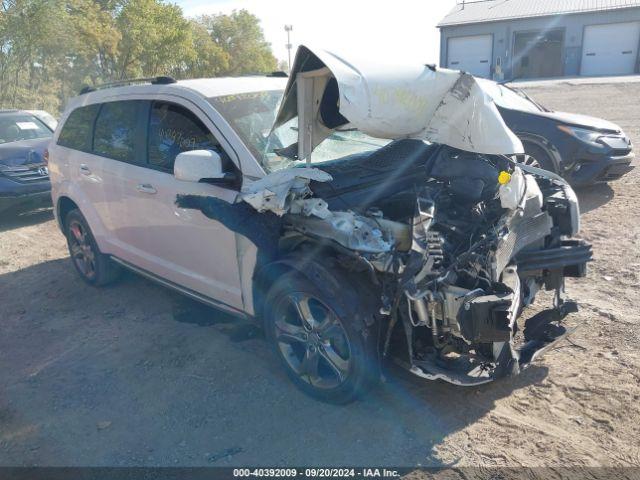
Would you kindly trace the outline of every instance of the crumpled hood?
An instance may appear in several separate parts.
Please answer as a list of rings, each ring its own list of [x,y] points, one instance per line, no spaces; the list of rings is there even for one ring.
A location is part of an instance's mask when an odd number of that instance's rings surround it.
[[[553,111],[551,112],[544,112],[536,113],[536,115],[542,116],[574,126],[610,133],[617,133],[621,131],[621,128],[616,124],[606,120],[585,115]]]
[[[0,144],[0,164],[7,166],[15,166],[34,163],[44,163],[43,154],[52,138],[44,138],[42,139],[24,140],[8,143]]]
[[[326,51],[300,46],[298,50],[275,124],[274,129],[297,116],[299,125],[298,158],[307,159],[315,147],[336,129],[355,128],[374,137],[391,139],[412,138],[448,145],[465,151],[488,154],[506,154],[523,153],[522,143],[506,125],[491,98],[486,95],[473,76],[462,72],[426,66],[418,62],[400,65],[393,65],[378,61],[352,62]]]

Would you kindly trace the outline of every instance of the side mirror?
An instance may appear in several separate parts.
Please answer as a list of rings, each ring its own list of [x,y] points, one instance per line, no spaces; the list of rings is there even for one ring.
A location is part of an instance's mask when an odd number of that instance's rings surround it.
[[[202,180],[217,179],[225,179],[225,174],[222,168],[222,160],[219,154],[211,150],[194,150],[180,153],[176,157],[174,164],[174,175],[176,179],[184,181],[199,182]]]

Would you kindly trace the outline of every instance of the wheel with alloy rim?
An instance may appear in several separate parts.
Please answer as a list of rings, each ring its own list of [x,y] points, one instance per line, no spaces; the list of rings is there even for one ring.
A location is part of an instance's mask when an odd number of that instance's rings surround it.
[[[69,212],[66,217],[64,224],[68,247],[71,259],[76,269],[83,280],[91,285],[99,286],[107,284],[115,280],[120,272],[118,266],[113,263],[108,256],[101,253],[96,243],[92,233],[85,219],[78,209]]]
[[[524,155],[518,155],[518,161],[523,164],[557,173],[557,170],[551,156],[545,149],[538,145],[528,142],[523,142],[523,144],[525,151]]]
[[[316,388],[327,389],[339,387],[346,379],[349,372],[351,356],[348,338],[344,328],[335,313],[318,299],[303,292],[292,292],[281,297],[274,310],[275,340],[280,353],[290,368],[304,381]]]
[[[372,338],[367,338],[353,326],[353,321],[341,307],[341,303],[335,299],[330,299],[303,276],[295,274],[286,274],[273,285],[266,299],[265,318],[266,333],[290,378],[304,392],[321,400],[333,403],[346,403],[358,397],[374,383],[377,364],[375,347],[372,343]]]
[[[96,257],[89,242],[88,233],[83,224],[78,219],[72,219],[68,227],[70,233],[69,244],[70,255],[77,269],[86,280],[91,281],[95,279],[96,271]]]

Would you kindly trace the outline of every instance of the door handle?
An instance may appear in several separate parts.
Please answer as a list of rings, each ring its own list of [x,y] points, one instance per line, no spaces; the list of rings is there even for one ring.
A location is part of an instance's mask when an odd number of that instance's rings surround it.
[[[139,184],[136,186],[136,190],[142,193],[150,194],[154,194],[158,192],[157,191],[151,184],[146,183],[144,184]]]
[[[84,175],[91,175],[91,171],[87,165],[85,164],[81,164],[79,167],[80,173]]]

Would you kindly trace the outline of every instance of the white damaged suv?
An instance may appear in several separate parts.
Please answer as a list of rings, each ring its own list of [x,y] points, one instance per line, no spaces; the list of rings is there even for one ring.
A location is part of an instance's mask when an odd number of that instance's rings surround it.
[[[79,275],[92,286],[113,282],[123,266],[196,299],[242,317],[259,320],[290,378],[304,391],[328,402],[345,403],[359,396],[378,380],[384,362],[393,361],[423,378],[471,386],[519,371],[568,332],[561,321],[577,307],[564,296],[564,277],[584,277],[592,247],[574,238],[579,228],[579,210],[574,192],[560,177],[516,162],[523,146],[503,122],[493,103],[469,74],[416,64],[385,67],[343,59],[333,54],[300,47],[290,79],[275,76],[177,81],[164,77],[87,89],[69,103],[49,149],[49,166],[55,212]],[[523,313],[541,288],[556,292],[552,307],[524,321]]]

